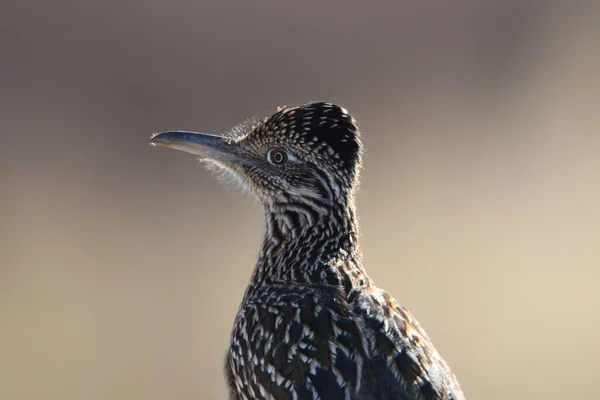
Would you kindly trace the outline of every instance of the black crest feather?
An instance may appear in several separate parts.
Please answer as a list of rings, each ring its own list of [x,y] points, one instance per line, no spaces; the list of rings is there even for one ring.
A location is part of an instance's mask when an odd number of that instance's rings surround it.
[[[292,108],[282,107],[274,114],[263,122],[258,128],[270,133],[280,133],[292,135],[308,143],[312,142],[316,145],[325,144],[337,154],[344,167],[352,168],[360,163],[360,157],[362,148],[359,131],[355,121],[344,108],[328,102],[315,102]]]

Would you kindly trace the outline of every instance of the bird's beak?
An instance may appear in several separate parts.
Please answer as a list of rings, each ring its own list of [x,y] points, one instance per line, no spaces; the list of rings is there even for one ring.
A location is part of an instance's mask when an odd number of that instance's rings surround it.
[[[238,158],[233,148],[223,137],[215,135],[201,133],[181,131],[172,131],[155,134],[151,137],[150,144],[154,146],[161,146],[183,151],[193,154],[198,155],[203,159],[209,159],[224,162],[230,162]]]

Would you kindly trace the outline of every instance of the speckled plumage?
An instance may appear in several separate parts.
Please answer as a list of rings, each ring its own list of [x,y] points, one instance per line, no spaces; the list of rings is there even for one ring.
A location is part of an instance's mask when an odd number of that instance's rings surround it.
[[[327,103],[312,103],[294,108],[282,108],[269,118],[256,124],[247,134],[228,139],[227,150],[243,161],[227,162],[205,159],[229,172],[259,198],[265,209],[266,223],[265,236],[252,277],[235,320],[225,366],[226,375],[231,399],[346,399],[458,400],[464,397],[454,376],[414,317],[388,294],[375,286],[364,269],[358,241],[358,227],[355,214],[354,197],[361,161],[361,142],[355,121],[343,108]],[[283,154],[281,163],[274,163],[269,154],[274,149]]]

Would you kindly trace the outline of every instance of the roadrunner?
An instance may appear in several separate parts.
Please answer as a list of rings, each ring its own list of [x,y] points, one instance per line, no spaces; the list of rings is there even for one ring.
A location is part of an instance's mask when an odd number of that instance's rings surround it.
[[[231,399],[349,399],[456,400],[464,398],[456,379],[415,318],[390,295],[376,286],[368,276],[362,262],[354,200],[361,163],[362,146],[357,125],[345,109],[330,103],[312,103],[293,108],[279,108],[275,114],[231,135],[219,136],[183,131],[164,132],[153,136],[150,144],[181,150],[198,155],[203,162],[230,175],[258,198],[264,207],[266,222],[265,235],[255,268],[235,320],[225,364],[225,373]]]

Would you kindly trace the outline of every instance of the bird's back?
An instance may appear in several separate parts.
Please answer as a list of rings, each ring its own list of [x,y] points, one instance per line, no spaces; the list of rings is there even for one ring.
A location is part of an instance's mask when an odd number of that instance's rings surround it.
[[[460,389],[454,377],[414,318],[389,295],[375,286],[346,294],[342,288],[333,286],[294,286],[275,285],[258,291],[253,298],[246,299],[236,319],[226,366],[232,398],[265,399],[417,399],[440,400],[463,399]]]

